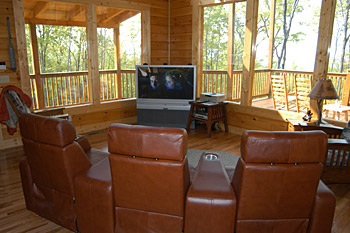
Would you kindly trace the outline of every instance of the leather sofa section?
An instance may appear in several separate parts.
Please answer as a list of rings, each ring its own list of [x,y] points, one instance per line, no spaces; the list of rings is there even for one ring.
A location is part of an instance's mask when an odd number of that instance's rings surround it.
[[[24,149],[26,153],[27,160],[30,167],[36,169],[31,169],[31,175],[36,184],[39,185],[55,189],[60,192],[69,194],[73,197],[74,193],[73,178],[78,174],[87,169],[91,166],[84,152],[80,146],[72,144],[62,147],[53,146],[39,143],[23,138]]]
[[[207,153],[203,153],[198,164],[196,172],[186,198],[185,231],[187,233],[195,233],[199,232],[203,233],[210,232],[230,233],[234,232],[234,222],[236,210],[236,197],[231,185],[229,178],[221,161],[220,158],[213,160],[206,159]]]
[[[236,233],[255,232],[297,233],[304,232],[313,233],[320,232],[329,233],[332,225],[334,210],[334,197],[331,191],[325,187],[320,179],[323,168],[322,162],[326,153],[327,143],[327,135],[321,131],[297,132],[268,132],[246,131],[242,138],[241,151],[242,155],[237,164],[233,178],[232,183],[237,199]],[[321,229],[318,225],[325,229]]]
[[[239,220],[237,221],[236,232],[253,233],[253,232],[266,233],[307,233],[308,219],[290,219],[268,220],[263,220],[257,219],[255,220]]]
[[[127,155],[141,157],[164,159],[182,161],[187,153],[187,147],[188,143],[187,138],[187,134],[186,129],[162,127],[155,127],[135,125],[113,124],[109,127],[108,134],[109,136],[108,149],[110,153]]]
[[[115,209],[116,223],[115,232],[132,233],[138,232],[167,233],[181,233],[183,224],[183,218],[181,217],[152,212],[139,210],[116,207]]]
[[[263,131],[247,131],[242,135],[241,150],[241,155],[247,163],[298,163],[319,162],[323,162],[325,154],[326,154],[327,136],[324,132],[320,131],[296,132],[290,133],[292,132],[276,131],[269,132]],[[323,134],[323,136],[315,137],[318,134]],[[309,146],[311,145],[319,145],[317,146]]]
[[[327,233],[331,232],[332,228],[333,219],[336,205],[336,199],[334,193],[321,181],[320,181],[315,199],[313,208],[312,213],[310,219],[309,227],[307,233]]]
[[[116,206],[125,208],[177,216],[182,217],[184,213],[185,196],[187,192],[189,183],[189,178],[185,172],[185,164],[182,162],[166,160],[157,160],[146,158],[135,158],[128,156],[110,154],[111,171],[114,190],[114,198]]]
[[[315,164],[303,164],[299,165],[277,164],[272,165],[256,164],[249,164],[240,159],[237,164],[237,168],[233,180],[234,187],[239,201],[237,217],[238,220],[245,219],[308,219],[311,213],[313,202],[319,182],[323,167],[321,163]],[[241,169],[242,173],[238,174]],[[239,190],[235,187],[240,187]]]
[[[22,137],[25,138],[30,139],[34,141],[52,145],[59,146],[65,146],[73,142],[76,136],[76,132],[74,127],[71,122],[63,119],[55,118],[50,118],[43,116],[31,114],[21,114],[19,123]]]
[[[77,222],[79,232],[114,232],[114,204],[110,168],[109,159],[107,158],[94,165],[85,173],[80,175],[75,178],[76,202]]]
[[[92,149],[88,150],[89,145],[87,139],[84,143],[87,154],[78,142],[74,141],[76,136],[74,127],[69,121],[30,114],[22,114],[20,118],[20,123],[23,145],[25,156],[20,163],[20,168],[23,191],[27,208],[37,214],[71,230],[76,230],[76,212],[74,206],[75,195],[74,178],[91,167],[91,160],[96,163],[102,159],[106,159],[108,154],[101,152],[95,153]]]

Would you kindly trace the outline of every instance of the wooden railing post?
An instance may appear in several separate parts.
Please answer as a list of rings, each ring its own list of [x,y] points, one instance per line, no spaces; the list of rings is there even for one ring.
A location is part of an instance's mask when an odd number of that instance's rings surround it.
[[[349,104],[350,87],[350,70],[348,70],[347,73],[344,86],[342,97],[342,105],[348,106]]]
[[[41,75],[39,59],[38,45],[36,31],[36,25],[34,24],[30,24],[31,45],[32,50],[33,62],[33,66],[35,77],[37,94],[38,104],[38,108],[41,109],[45,108],[44,99],[42,80]]]
[[[115,59],[115,67],[117,70],[117,99],[121,99],[122,98],[121,79],[121,69],[120,44],[120,24],[117,24],[114,29],[114,41]]]
[[[235,3],[233,3],[229,5],[228,29],[228,51],[227,78],[227,94],[226,99],[231,100],[232,100],[233,94],[232,95],[233,87],[233,80],[234,60],[234,31],[235,23],[234,25],[235,19]]]

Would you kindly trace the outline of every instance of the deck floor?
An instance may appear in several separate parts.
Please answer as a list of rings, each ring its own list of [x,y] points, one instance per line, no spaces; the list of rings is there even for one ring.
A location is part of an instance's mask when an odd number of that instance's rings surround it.
[[[273,99],[271,98],[262,98],[264,99],[255,100],[252,105],[257,107],[261,107],[270,109],[274,109],[273,104]],[[330,111],[328,115],[328,119],[335,119],[336,117],[335,113],[332,111]],[[347,121],[345,118],[345,114],[343,113],[339,115],[339,120],[348,122]],[[326,118],[323,114],[322,119],[327,119],[327,116]],[[317,117],[315,116],[313,119],[314,119]],[[304,114],[306,114],[305,112]]]

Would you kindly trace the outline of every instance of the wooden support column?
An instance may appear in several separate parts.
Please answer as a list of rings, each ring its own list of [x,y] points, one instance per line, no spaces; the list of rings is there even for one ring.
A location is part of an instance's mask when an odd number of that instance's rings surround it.
[[[268,79],[267,84],[269,97],[271,98],[271,70],[273,68],[273,54],[274,42],[275,24],[276,3],[276,0],[271,0],[270,3],[270,18],[269,37],[269,43],[268,60],[268,64],[267,68],[270,69],[270,71],[268,74]]]
[[[257,25],[258,12],[259,0],[247,0],[246,11],[246,22],[245,33],[244,50],[243,63],[242,84],[241,101],[241,105],[247,106],[252,104],[252,92],[254,77],[256,50]]]
[[[347,74],[344,87],[342,98],[342,105],[348,106],[349,104],[350,87],[350,69],[349,71],[348,69]]]
[[[234,25],[235,19],[235,3],[229,4],[228,28],[228,50],[227,67],[227,71],[228,75],[227,80],[227,94],[226,99],[231,100],[232,100],[233,94],[233,78],[234,62],[235,51],[234,46],[234,35],[235,23]]]
[[[141,16],[141,33],[142,31],[141,47],[142,51],[141,52],[141,63],[143,64],[145,63],[150,64],[151,62],[151,38],[150,31],[151,33],[150,18],[150,11],[149,9],[147,10],[142,11]]]
[[[41,109],[45,108],[44,100],[43,87],[42,83],[40,67],[39,58],[38,45],[36,31],[36,25],[34,24],[30,24],[31,45],[32,51],[33,61],[33,65],[35,77],[37,94],[38,104],[39,109]]]
[[[90,102],[95,105],[96,104],[100,104],[100,97],[101,93],[100,86],[99,67],[98,62],[98,57],[97,34],[97,26],[96,5],[88,4],[87,9],[87,35],[88,57],[88,68],[90,84],[89,90]]]
[[[122,98],[121,85],[121,61],[120,52],[121,54],[120,47],[120,24],[117,24],[115,28],[114,29],[114,41],[115,59],[115,67],[117,70],[117,98],[120,99]]]
[[[21,88],[23,92],[29,96],[31,96],[31,92],[29,72],[27,52],[26,41],[25,28],[24,15],[23,0],[13,0],[13,9],[15,22],[15,26],[17,50],[17,55],[16,59],[18,62],[19,75],[21,83]]]
[[[315,64],[312,82],[312,88],[318,80],[323,78],[327,78],[329,58],[329,54],[331,45],[334,18],[336,6],[336,0],[322,0],[322,4],[320,18],[318,40]],[[317,101],[311,98],[310,103],[311,110],[316,117],[318,109]]]
[[[197,86],[196,97],[199,98],[201,91],[202,83],[202,79],[203,61],[202,63],[203,57],[203,25],[204,17],[203,19],[204,9],[199,4],[199,0],[193,0],[192,5],[193,8],[192,13],[192,64],[197,66]]]

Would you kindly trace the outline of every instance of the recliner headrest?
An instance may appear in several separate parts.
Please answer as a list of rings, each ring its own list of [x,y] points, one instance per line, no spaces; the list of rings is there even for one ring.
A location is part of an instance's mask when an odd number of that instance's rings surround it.
[[[280,132],[276,131],[251,131],[247,130],[242,136],[241,149],[241,157],[248,163],[302,163],[323,162],[324,160],[327,149],[327,143],[328,139],[326,134],[322,131],[291,132],[283,131]]]
[[[76,135],[76,131],[74,127],[70,121],[62,119],[57,118],[53,118],[32,114],[21,114],[19,122],[21,134],[24,138],[39,142],[62,147],[67,145],[73,142]]]
[[[109,126],[108,135],[108,149],[110,153],[113,153],[127,155],[141,157],[164,159],[171,160],[182,161],[187,153],[187,134],[186,130],[178,128],[158,127],[118,124],[113,124]]]

